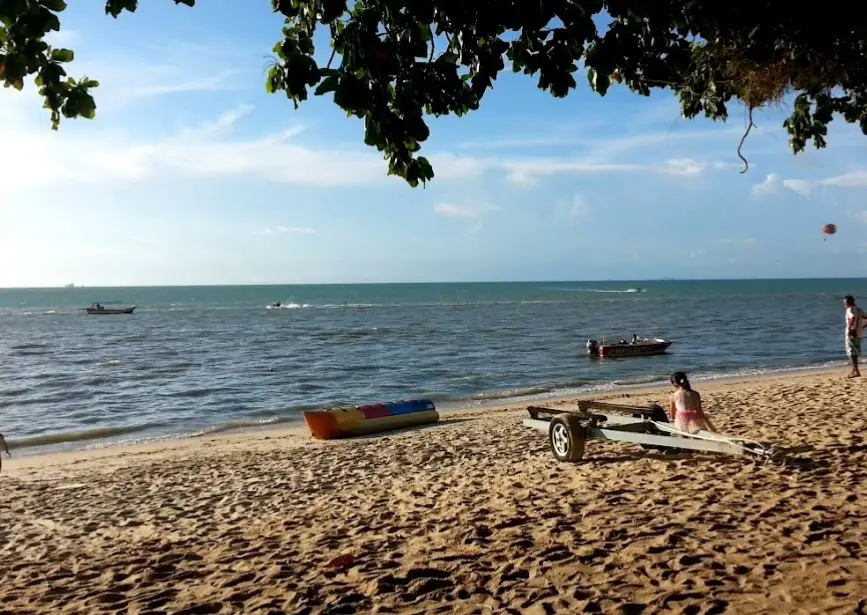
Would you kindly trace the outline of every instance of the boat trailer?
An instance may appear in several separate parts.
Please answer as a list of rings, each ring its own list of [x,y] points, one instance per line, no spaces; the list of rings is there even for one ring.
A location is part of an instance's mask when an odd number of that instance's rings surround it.
[[[523,425],[547,433],[549,445],[555,458],[562,462],[578,462],[584,457],[586,440],[594,439],[637,443],[646,449],[682,449],[711,452],[750,457],[758,461],[771,461],[776,455],[772,448],[766,445],[745,439],[701,430],[695,433],[679,430],[669,423],[665,410],[660,405],[632,406],[592,401],[579,401],[576,408],[558,409],[536,406],[528,406],[530,417],[523,419]]]

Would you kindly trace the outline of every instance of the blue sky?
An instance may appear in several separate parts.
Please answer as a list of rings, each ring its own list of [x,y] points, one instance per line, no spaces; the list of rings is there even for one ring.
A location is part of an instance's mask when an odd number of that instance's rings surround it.
[[[3,197],[0,201],[0,286],[270,283],[762,277],[864,276],[867,253],[867,138],[838,119],[832,128],[829,149],[792,156],[781,124],[786,108],[755,114],[757,126],[744,148],[752,167],[744,175],[735,151],[746,120],[742,109],[733,108],[728,124],[682,120],[673,97],[661,91],[648,100],[616,87],[601,99],[583,84],[566,100],[551,99],[524,76],[503,74],[479,111],[467,117],[432,120],[432,136],[424,148],[438,176],[426,189],[411,189],[400,179],[386,176],[386,162],[362,143],[363,123],[346,117],[327,97],[310,101],[296,112],[288,99],[264,92],[265,60],[279,35],[281,20],[267,8],[244,10],[228,0],[212,0],[192,10],[165,2],[148,3],[137,13],[114,21],[95,3],[78,3],[64,16],[64,31],[55,39],[78,52],[71,73],[100,79],[97,120],[66,122],[56,134],[32,92],[0,91],[0,150]],[[822,225],[836,222],[839,234],[823,242]]]

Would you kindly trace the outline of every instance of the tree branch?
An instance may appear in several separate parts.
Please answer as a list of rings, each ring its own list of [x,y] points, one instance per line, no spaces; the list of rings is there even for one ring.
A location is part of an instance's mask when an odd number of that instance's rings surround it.
[[[753,121],[753,108],[751,105],[748,109],[748,125],[741,139],[737,150],[737,154],[744,164],[744,168],[739,173],[743,174],[747,172],[749,168],[749,162],[742,154],[742,148],[752,129],[755,125]]]

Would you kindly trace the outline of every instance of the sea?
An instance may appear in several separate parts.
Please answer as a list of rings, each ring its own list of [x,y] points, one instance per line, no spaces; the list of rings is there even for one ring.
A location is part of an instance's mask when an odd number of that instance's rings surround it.
[[[0,289],[0,429],[12,446],[25,454],[185,437],[303,421],[303,410],[428,397],[444,410],[516,401],[530,401],[665,382],[672,371],[685,370],[694,383],[721,378],[844,366],[842,295],[867,298],[867,280],[794,280],[465,283],[259,286]],[[586,355],[585,341],[629,339],[633,335],[674,340],[666,356],[594,360]],[[137,305],[133,315],[91,316],[81,308],[96,302],[106,305]]]

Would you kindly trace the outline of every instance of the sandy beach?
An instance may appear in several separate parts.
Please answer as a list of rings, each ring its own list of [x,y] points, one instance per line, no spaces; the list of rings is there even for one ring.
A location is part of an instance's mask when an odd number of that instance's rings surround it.
[[[4,461],[0,484],[0,611],[15,613],[634,613],[853,613],[867,610],[867,382],[848,380],[840,372],[699,384],[710,417],[723,432],[802,449],[783,464],[757,465],[740,458],[708,454],[666,456],[628,444],[591,441],[581,464],[556,463],[542,434],[521,426],[525,406],[447,413],[436,427],[353,440],[318,442],[297,428]],[[664,402],[668,390],[650,389],[594,398],[636,403]]]

